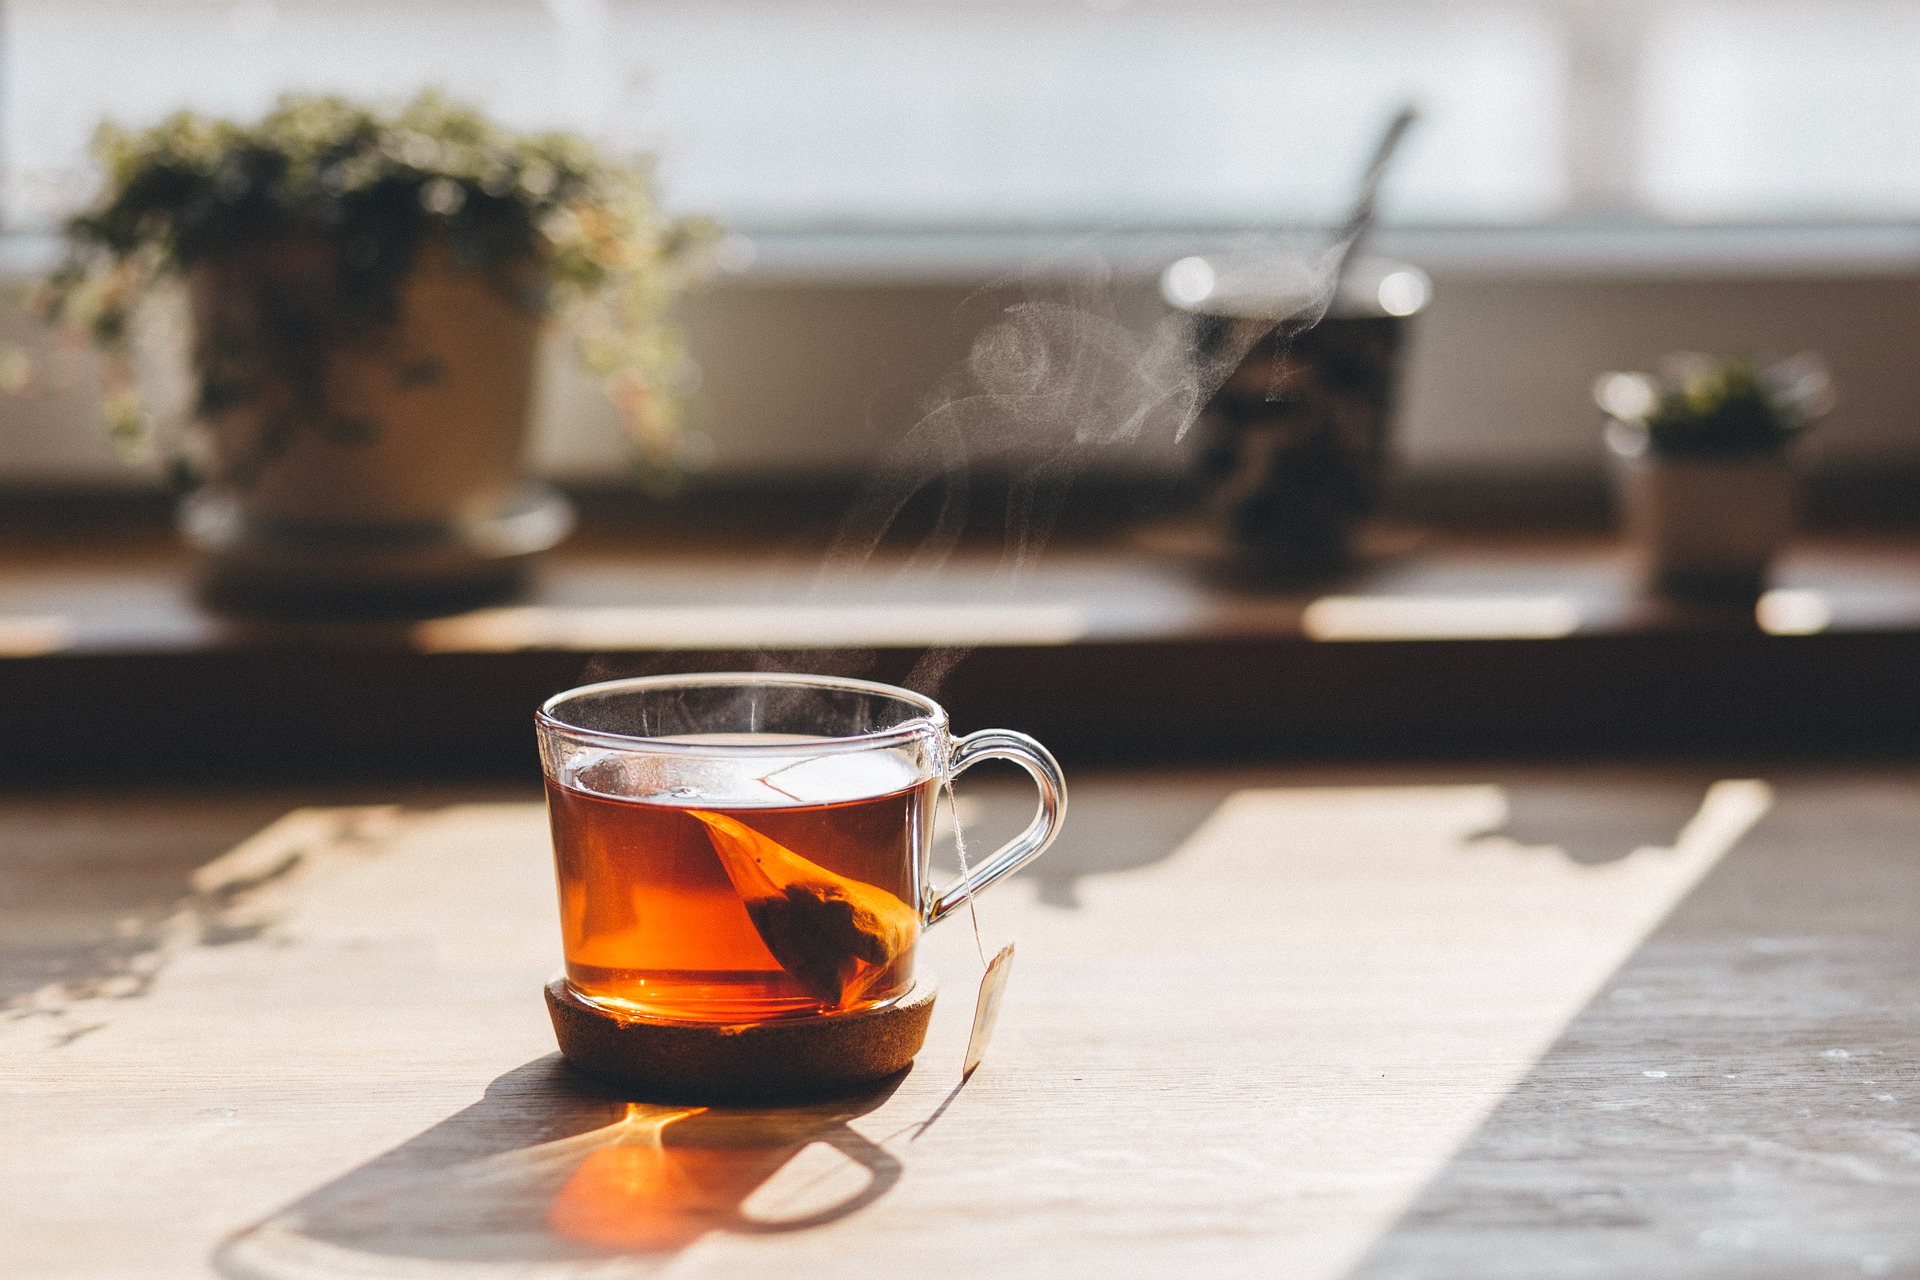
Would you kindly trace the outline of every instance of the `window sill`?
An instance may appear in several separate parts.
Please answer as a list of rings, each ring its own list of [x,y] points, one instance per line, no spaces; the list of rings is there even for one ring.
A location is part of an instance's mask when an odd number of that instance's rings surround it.
[[[1440,537],[1384,529],[1372,564],[1346,579],[1314,588],[1261,589],[1228,576],[1204,530],[1175,525],[1051,551],[1017,584],[1003,580],[998,552],[962,550],[937,574],[903,587],[893,552],[817,591],[819,555],[783,531],[722,546],[585,538],[550,557],[530,595],[508,607],[422,623],[251,622],[210,614],[194,600],[192,560],[160,538],[0,561],[0,703],[36,732],[0,745],[0,772],[12,777],[251,776],[384,770],[534,776],[527,717],[542,697],[584,679],[643,671],[746,669],[761,661],[904,681],[928,644],[969,648],[940,693],[959,724],[1020,723],[1073,761],[1287,756],[1417,756],[1911,749],[1920,702],[1920,590],[1911,538],[1804,539],[1780,565],[1781,611],[1679,609],[1637,599],[1621,548],[1608,538]],[[369,754],[367,725],[381,724],[386,749]]]
[[[1622,222],[1502,227],[1387,227],[1369,242],[1375,252],[1412,261],[1438,275],[1499,278],[1742,279],[1865,277],[1920,274],[1920,224],[1889,223],[1723,226],[1684,226]],[[815,284],[926,284],[980,282],[1009,278],[1076,279],[1096,270],[1138,280],[1152,280],[1166,264],[1186,255],[1274,243],[1314,243],[1318,233],[1294,232],[1262,236],[1228,230],[1120,230],[762,231],[741,233],[739,277],[748,283]]]

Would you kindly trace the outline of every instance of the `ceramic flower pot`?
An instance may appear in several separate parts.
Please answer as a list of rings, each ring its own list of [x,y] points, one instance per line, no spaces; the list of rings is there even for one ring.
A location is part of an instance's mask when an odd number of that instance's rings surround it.
[[[1615,473],[1622,517],[1643,587],[1653,593],[1686,598],[1751,599],[1764,590],[1770,563],[1792,533],[1795,515],[1795,479],[1788,457],[1781,452],[1715,457],[1672,457],[1644,451],[1636,454],[1617,454]]]
[[[187,539],[206,554],[212,593],[227,602],[281,608],[422,607],[505,591],[530,556],[559,542],[571,529],[571,512],[562,496],[525,478],[522,460],[529,422],[540,326],[537,310],[487,276],[461,269],[438,245],[429,245],[396,290],[396,313],[373,320],[340,305],[330,243],[282,239],[201,263],[189,274],[195,361],[202,389],[198,415],[209,447],[208,484],[185,502],[180,522]]]
[[[1750,601],[1764,588],[1770,562],[1793,530],[1796,488],[1790,460],[1793,442],[1832,408],[1834,390],[1826,364],[1816,353],[1808,352],[1774,363],[1752,357],[1677,353],[1666,358],[1658,374],[1612,372],[1596,378],[1592,396],[1609,421],[1604,436],[1615,457],[1621,512],[1646,590],[1667,596]]]

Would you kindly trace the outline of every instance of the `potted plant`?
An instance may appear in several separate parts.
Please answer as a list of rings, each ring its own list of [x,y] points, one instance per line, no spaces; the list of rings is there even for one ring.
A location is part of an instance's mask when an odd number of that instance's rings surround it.
[[[410,600],[497,588],[527,556],[559,541],[572,525],[564,499],[522,473],[539,335],[548,320],[564,325],[622,413],[644,472],[659,475],[678,463],[673,391],[684,363],[666,309],[698,269],[708,226],[661,215],[646,170],[604,159],[582,140],[563,134],[521,135],[429,92],[393,114],[330,98],[289,98],[248,127],[184,113],[140,133],[103,125],[94,145],[106,177],[99,199],[67,224],[68,255],[37,295],[41,314],[87,336],[102,355],[108,425],[128,450],[162,456],[193,491],[181,508],[185,536],[209,555],[215,592],[257,603]],[[186,298],[195,389],[185,421],[158,421],[138,396],[131,361],[135,321],[169,290]]]
[[[1790,446],[1831,407],[1831,383],[1825,364],[1815,355],[1769,364],[1747,357],[1675,356],[1657,374],[1608,373],[1595,382],[1594,397],[1609,419],[1605,436],[1617,463],[1618,490],[1627,534],[1638,559],[1643,586],[1658,593],[1699,598],[1753,598],[1764,586],[1769,563],[1792,531],[1796,499]]]

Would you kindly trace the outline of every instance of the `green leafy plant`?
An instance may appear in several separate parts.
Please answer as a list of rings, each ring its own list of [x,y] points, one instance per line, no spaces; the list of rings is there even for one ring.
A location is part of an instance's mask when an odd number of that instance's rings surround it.
[[[332,341],[373,340],[398,318],[404,282],[431,245],[442,247],[458,267],[482,274],[515,302],[563,326],[621,414],[643,479],[659,483],[678,473],[685,452],[677,392],[688,382],[688,361],[667,314],[672,303],[704,271],[715,230],[703,219],[671,219],[659,209],[646,167],[610,161],[578,137],[559,133],[522,135],[496,125],[431,91],[394,113],[383,113],[334,97],[288,97],[251,127],[184,112],[141,132],[103,125],[93,144],[106,181],[97,201],[66,224],[67,256],[35,294],[39,314],[86,338],[105,358],[107,423],[125,447],[152,449],[158,429],[135,393],[129,350],[134,313],[157,286],[207,265],[293,246],[316,263],[326,306],[300,308],[261,343],[263,366],[244,376],[199,369],[198,413],[215,413],[262,378],[285,374],[302,349]]]
[[[1619,452],[1631,454],[1646,451],[1665,456],[1725,456],[1779,451],[1828,412],[1832,403],[1831,380],[1824,362],[1810,353],[1770,365],[1746,356],[1722,358],[1688,354],[1669,358],[1658,375],[1612,372],[1595,381],[1594,400],[1623,431],[1609,434]]]

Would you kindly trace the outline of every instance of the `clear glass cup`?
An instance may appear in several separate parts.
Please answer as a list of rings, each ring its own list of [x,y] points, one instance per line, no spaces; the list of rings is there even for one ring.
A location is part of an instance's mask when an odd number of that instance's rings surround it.
[[[549,698],[536,717],[554,843],[567,983],[585,1001],[628,1015],[701,1022],[760,1021],[874,1007],[904,996],[914,983],[914,955],[920,931],[1045,850],[1059,829],[1067,797],[1060,768],[1043,745],[1020,733],[990,729],[954,739],[940,705],[908,690],[862,680],[777,673],[723,673],[643,677],[584,686]],[[1039,808],[1024,832],[949,885],[933,887],[929,875],[934,806],[940,789],[973,763],[994,757],[1023,766],[1039,787]]]

